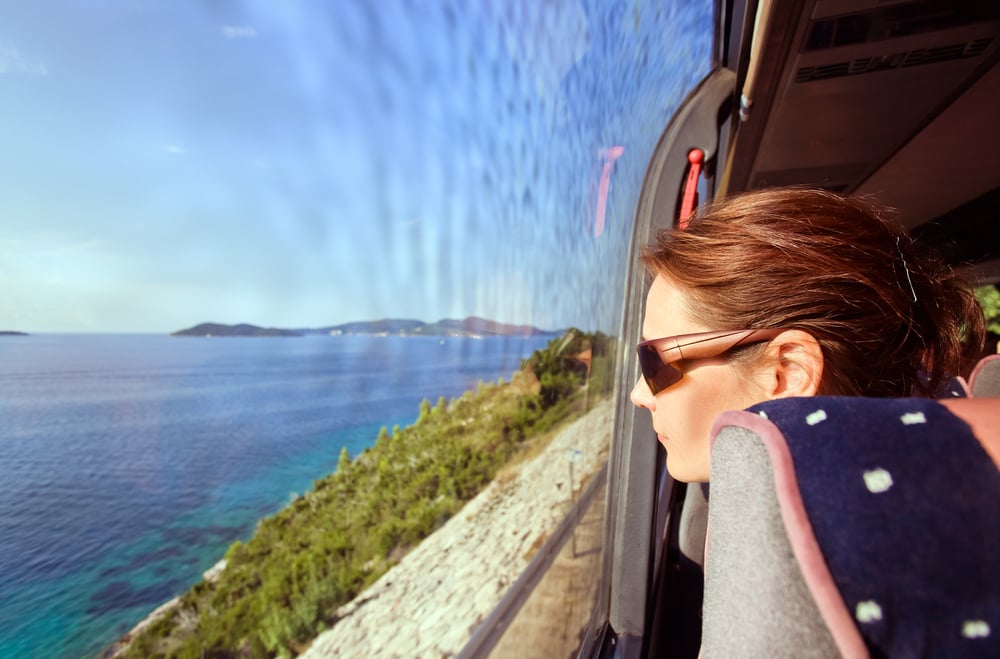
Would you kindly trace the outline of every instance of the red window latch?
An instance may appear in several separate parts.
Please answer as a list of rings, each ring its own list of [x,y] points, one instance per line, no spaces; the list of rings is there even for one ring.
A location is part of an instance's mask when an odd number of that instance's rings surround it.
[[[697,205],[698,201],[697,187],[704,163],[704,152],[700,149],[694,148],[688,154],[689,166],[684,188],[678,221],[678,227],[683,230],[687,228],[689,220]]]

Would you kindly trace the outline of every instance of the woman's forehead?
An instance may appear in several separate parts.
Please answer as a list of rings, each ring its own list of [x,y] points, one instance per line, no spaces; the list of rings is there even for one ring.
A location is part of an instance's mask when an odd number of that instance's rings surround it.
[[[681,287],[662,275],[658,275],[654,280],[647,295],[645,312],[642,331],[644,339],[649,339],[700,332],[708,329],[695,322],[690,315],[686,298]]]

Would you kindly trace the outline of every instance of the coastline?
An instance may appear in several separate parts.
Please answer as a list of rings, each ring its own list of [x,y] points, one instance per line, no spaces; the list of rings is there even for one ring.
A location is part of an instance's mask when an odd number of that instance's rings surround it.
[[[318,636],[300,656],[315,659],[353,654],[364,656],[457,655],[475,631],[478,624],[489,615],[572,505],[571,490],[577,497],[608,457],[613,406],[608,398],[583,415],[567,424],[538,455],[503,471],[461,511],[402,558],[400,562],[351,601],[337,609],[338,623]],[[160,605],[100,655],[109,659],[123,655],[136,635],[179,606],[180,595]],[[215,580],[226,565],[224,558],[203,574],[206,580]]]
[[[177,609],[181,601],[182,595],[178,595],[165,602],[156,608],[114,643],[103,651],[100,656],[104,659],[114,659],[126,651],[134,638],[173,610]],[[203,573],[203,580],[210,582],[214,582],[225,568],[227,563],[226,559],[221,559],[210,568]]]
[[[295,493],[305,493],[333,473],[342,446],[355,458],[374,445],[382,425],[411,436],[424,392],[440,393],[450,402],[495,386],[496,376],[516,373],[525,357],[545,347],[544,339],[458,339],[345,337],[337,340],[223,342],[186,342],[155,334],[44,334],[27,337],[29,345],[11,337],[5,365],[10,375],[28,374],[39,388],[17,386],[18,377],[6,377],[2,408],[15,433],[24,434],[24,467],[13,471],[0,489],[11,503],[12,523],[0,542],[9,560],[3,567],[11,582],[0,603],[0,616],[7,620],[0,642],[0,656],[98,656],[168,599],[191,590],[237,539],[245,541],[259,522],[287,508]],[[40,559],[18,560],[25,547],[37,547]],[[369,391],[376,391],[382,406],[368,402]],[[33,491],[34,497],[19,500],[18,491]],[[88,465],[85,479],[78,473],[81,462]],[[80,366],[66,371],[67,362]]]

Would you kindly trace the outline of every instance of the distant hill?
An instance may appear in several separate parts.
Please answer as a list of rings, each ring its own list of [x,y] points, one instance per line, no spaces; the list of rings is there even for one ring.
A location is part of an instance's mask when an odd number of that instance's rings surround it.
[[[260,337],[264,336],[275,337],[303,336],[300,332],[291,330],[272,328],[264,328],[248,324],[227,325],[214,323],[203,323],[190,328],[174,332],[171,336],[220,337]]]
[[[16,331],[0,331],[0,336],[28,336],[28,334],[24,332]]]
[[[511,325],[476,317],[468,317],[462,320],[444,319],[431,323],[410,319],[385,319],[355,322],[317,328],[279,329],[275,328],[263,328],[248,324],[228,325],[213,323],[203,323],[191,328],[173,332],[171,336],[296,336],[321,334],[326,335],[386,335],[409,336],[466,336],[471,337],[494,336],[556,336],[562,332],[544,330],[528,325]]]

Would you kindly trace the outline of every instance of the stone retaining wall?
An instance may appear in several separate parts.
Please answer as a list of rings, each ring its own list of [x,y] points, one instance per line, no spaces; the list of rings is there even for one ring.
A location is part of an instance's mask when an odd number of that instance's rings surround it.
[[[488,615],[571,507],[571,489],[577,494],[607,458],[612,424],[612,402],[604,401],[561,431],[539,455],[524,464],[515,475],[498,478],[443,526],[358,597],[337,611],[341,621],[314,641],[302,656],[311,659],[346,656],[365,657],[444,657],[457,655],[481,620]],[[571,460],[574,484],[569,483]]]

